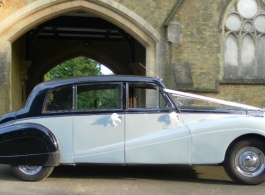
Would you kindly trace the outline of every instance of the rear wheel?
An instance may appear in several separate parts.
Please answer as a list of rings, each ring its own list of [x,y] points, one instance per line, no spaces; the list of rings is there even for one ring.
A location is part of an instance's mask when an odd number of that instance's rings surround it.
[[[233,145],[229,148],[225,158],[224,167],[226,172],[230,177],[230,178],[239,183],[244,184],[255,185],[264,182],[265,178],[265,145],[262,141],[258,140],[251,139],[247,139],[238,142]]]
[[[52,172],[54,168],[54,167],[39,166],[35,166],[21,165],[15,166],[11,165],[11,168],[14,174],[20,179],[28,181],[38,181],[43,179],[49,176]]]

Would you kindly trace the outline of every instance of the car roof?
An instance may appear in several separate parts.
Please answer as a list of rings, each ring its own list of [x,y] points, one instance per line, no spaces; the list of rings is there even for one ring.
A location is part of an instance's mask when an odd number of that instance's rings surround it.
[[[62,86],[82,84],[86,83],[107,82],[135,82],[154,83],[161,87],[165,88],[165,86],[159,80],[159,79],[151,77],[136,76],[105,75],[101,75],[97,76],[75,77],[71,78],[63,79],[60,79],[41,83],[34,88],[29,96],[29,97],[23,109],[17,111],[16,119],[20,119],[22,118],[40,116],[42,113],[42,108],[44,100],[46,97],[49,90]]]
[[[115,75],[101,75],[97,76],[90,76],[76,77],[60,79],[55,80],[41,83],[35,87],[39,88],[43,88],[41,89],[48,88],[53,88],[66,85],[71,85],[83,83],[98,82],[151,82],[158,83],[162,86],[164,87],[163,83],[161,83],[159,79],[152,77],[139,76]]]

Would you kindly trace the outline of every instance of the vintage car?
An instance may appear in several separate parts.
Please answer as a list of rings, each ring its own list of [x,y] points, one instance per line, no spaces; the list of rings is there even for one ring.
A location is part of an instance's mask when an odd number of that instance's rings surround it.
[[[36,86],[30,95],[24,107],[20,110],[6,114],[0,118],[0,164],[10,164],[12,170],[17,177],[26,180],[37,181],[48,177],[53,170],[54,166],[63,165],[73,165],[94,163],[111,164],[177,164],[200,165],[223,165],[227,173],[235,182],[243,184],[261,184],[265,179],[265,120],[263,110],[255,107],[196,95],[168,89],[156,78],[129,76],[93,76],[64,79],[42,83]]]

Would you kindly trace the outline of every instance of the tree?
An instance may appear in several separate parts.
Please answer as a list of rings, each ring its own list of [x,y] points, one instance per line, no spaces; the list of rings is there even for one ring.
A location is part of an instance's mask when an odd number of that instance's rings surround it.
[[[72,77],[79,76],[99,75],[101,75],[101,65],[95,61],[85,57],[77,57],[63,63],[57,66],[51,70],[44,76],[44,80],[47,81],[62,78]]]
[[[96,109],[101,109],[118,108],[118,89],[114,87],[100,89],[100,87],[98,88],[91,87],[90,85],[86,85],[82,86],[77,86],[77,99],[76,101],[77,109],[83,110]],[[61,64],[57,66],[48,72],[44,77],[45,81],[47,81],[62,78],[73,77],[78,76],[101,75],[101,65],[95,61],[84,57],[78,57],[73,59],[72,59]],[[62,88],[57,93],[55,97],[54,93],[51,97],[51,101],[53,105],[60,104],[64,101],[65,97],[71,96],[72,92],[69,93],[69,86]]]

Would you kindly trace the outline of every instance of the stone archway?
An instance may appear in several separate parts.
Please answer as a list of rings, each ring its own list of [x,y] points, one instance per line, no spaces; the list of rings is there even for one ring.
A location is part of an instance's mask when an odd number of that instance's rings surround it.
[[[102,18],[116,25],[125,30],[130,34],[136,38],[143,46],[147,47],[155,44],[155,43],[160,41],[160,36],[158,32],[142,18],[127,8],[118,3],[114,1],[100,0],[102,1],[94,0],[90,0],[89,2],[85,0],[78,0],[72,1],[66,0],[58,2],[51,0],[44,0],[42,1],[37,1],[17,11],[13,14],[0,23],[0,36],[2,40],[6,40],[12,42],[29,30],[39,24],[56,17],[64,13],[78,11],[90,12],[97,15]]]
[[[17,108],[23,103],[16,103],[22,99],[17,94],[15,100],[13,96],[17,91],[21,91],[18,87],[20,83],[17,72],[24,72],[20,66],[15,71],[12,67],[12,43],[32,28],[44,22],[59,16],[65,13],[76,11],[90,12],[110,22],[124,30],[132,36],[146,48],[146,66],[153,72],[158,72],[157,62],[159,57],[157,50],[163,50],[164,46],[164,42],[161,44],[161,38],[158,32],[142,18],[124,6],[114,1],[104,0],[92,0],[88,1],[84,0],[73,0],[75,1],[64,0],[59,2],[52,0],[45,0],[41,1],[37,1],[30,4],[15,12],[0,23],[0,42],[1,46],[0,53],[0,69],[2,70],[0,83],[1,87],[0,96],[3,103],[0,107],[0,112],[3,113]],[[28,62],[24,62],[21,64],[28,64]]]

